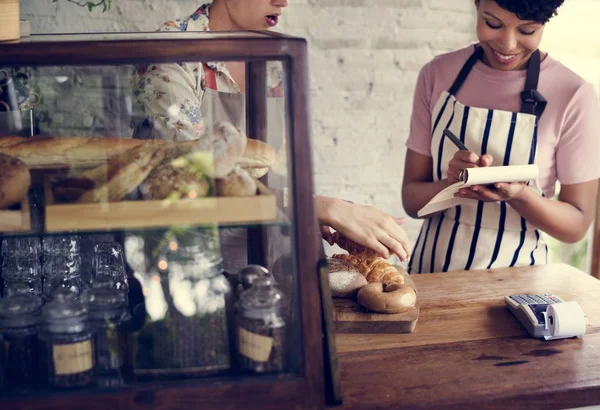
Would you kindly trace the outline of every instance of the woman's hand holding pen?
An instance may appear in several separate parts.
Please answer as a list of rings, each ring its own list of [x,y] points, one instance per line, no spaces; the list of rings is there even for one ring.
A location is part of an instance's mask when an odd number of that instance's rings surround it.
[[[486,167],[491,165],[493,161],[493,156],[486,154],[480,157],[472,151],[462,150],[458,150],[450,161],[447,173],[448,186],[460,181],[460,175],[462,171],[468,168]]]

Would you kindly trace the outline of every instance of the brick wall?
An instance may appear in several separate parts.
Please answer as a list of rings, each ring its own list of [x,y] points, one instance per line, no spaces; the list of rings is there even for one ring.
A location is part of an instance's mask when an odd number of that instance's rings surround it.
[[[317,193],[340,197],[360,203],[371,204],[395,215],[403,215],[400,193],[405,149],[404,145],[408,132],[412,95],[419,68],[435,54],[461,46],[473,40],[474,15],[472,1],[466,0],[291,0],[281,28],[285,32],[307,38],[310,48],[314,160]],[[167,18],[190,15],[202,1],[113,0],[112,11],[103,14],[99,10],[91,12],[62,0],[54,4],[49,0],[22,0],[22,17],[30,20],[34,32],[152,31]],[[419,225],[418,221],[408,221],[406,226],[414,240]],[[80,117],[91,121],[89,112]]]
[[[413,92],[418,71],[422,65],[436,54],[460,47],[475,40],[473,0],[292,0],[280,28],[287,33],[308,38],[310,49],[314,161],[316,192],[376,206],[399,217],[404,214],[401,203],[401,183]],[[23,18],[31,19],[33,32],[153,31],[166,19],[191,14],[203,0],[113,0],[113,8],[109,13],[91,12],[62,0],[54,3],[50,0],[21,0]],[[587,25],[579,23],[582,15],[593,16],[582,12],[600,4],[599,0],[570,0],[563,20],[559,17],[549,25],[549,36],[543,47],[599,86],[600,39],[582,31]],[[420,222],[408,220],[405,225],[414,242]]]

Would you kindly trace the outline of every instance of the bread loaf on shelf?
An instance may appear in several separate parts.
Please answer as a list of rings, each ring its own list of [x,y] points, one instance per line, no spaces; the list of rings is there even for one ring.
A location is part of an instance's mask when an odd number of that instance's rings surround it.
[[[235,127],[229,123],[224,122],[216,125],[213,133],[210,137],[210,147],[212,147],[213,153],[214,178],[225,178],[233,169],[245,152],[247,148],[248,140],[244,132]]]
[[[114,157],[106,165],[106,181],[93,189],[86,192],[76,201],[80,203],[101,202],[112,202],[121,200],[124,196],[135,189],[145,180],[155,166],[156,167],[163,160],[166,150],[164,145],[143,144]]]
[[[254,178],[260,178],[266,174],[275,161],[276,157],[276,152],[274,148],[260,140],[248,139],[246,148],[242,157],[239,158],[237,164],[244,169]]]
[[[8,147],[22,142],[26,140],[26,138],[25,137],[17,136],[1,136],[0,139],[0,147]]]
[[[71,167],[92,166],[98,165],[117,155],[142,144],[163,145],[166,141],[156,140],[140,140],[124,138],[72,137],[31,137],[15,144],[4,146],[0,143],[0,152],[18,158],[31,168],[39,168],[47,166],[63,165]]]
[[[31,178],[29,170],[23,162],[16,158],[5,155],[0,153],[0,209],[7,208],[21,201],[27,194],[31,184]]]
[[[257,191],[257,185],[254,179],[243,169],[236,166],[226,178],[216,180],[216,191],[218,196],[229,197],[252,196],[256,195]]]
[[[188,161],[178,161],[178,160],[196,152],[204,152],[205,146],[198,140],[193,140],[180,143],[171,144],[165,147],[165,155],[161,163],[152,169],[145,181],[140,185],[140,189],[145,199],[154,200],[159,200],[167,198],[174,199],[203,197],[207,195],[211,186],[210,169],[202,170],[191,164],[187,165]]]

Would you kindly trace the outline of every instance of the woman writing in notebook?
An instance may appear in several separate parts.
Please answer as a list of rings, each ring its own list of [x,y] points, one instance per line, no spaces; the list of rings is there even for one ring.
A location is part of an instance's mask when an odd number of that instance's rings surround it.
[[[593,219],[600,167],[599,152],[600,106],[593,87],[539,48],[546,22],[555,15],[564,0],[475,0],[477,44],[436,57],[421,69],[415,94],[403,185],[403,203],[408,214],[415,217],[418,211],[442,189],[458,181],[462,170],[476,167],[535,164],[539,166],[539,178],[528,182],[497,183],[492,186],[474,186],[460,190],[455,196],[465,199],[460,205],[428,216],[421,229],[409,265],[410,273],[436,272],[542,264],[547,262],[547,249],[544,232],[564,242],[574,242],[583,238]],[[469,150],[460,150],[443,134],[446,129],[452,131]],[[561,184],[558,200],[553,200],[557,180]]]
[[[136,130],[137,138],[156,138],[179,141],[202,138],[210,133],[214,124],[223,121],[229,122],[242,129],[245,118],[245,105],[246,75],[244,62],[223,62],[189,63],[139,66],[134,74],[133,83],[135,97],[143,108],[146,117]],[[356,242],[373,249],[385,257],[395,254],[402,260],[407,260],[410,251],[408,237],[400,225],[401,221],[372,207],[355,204],[335,198],[315,196],[315,208],[324,238],[331,243],[330,227]],[[288,0],[215,0],[202,5],[190,16],[165,23],[160,30],[185,32],[204,31],[268,30],[277,26],[280,17],[288,4]],[[281,145],[284,132],[282,113],[282,71],[277,65],[268,65],[267,83],[269,100],[267,104],[269,123],[267,139]]]

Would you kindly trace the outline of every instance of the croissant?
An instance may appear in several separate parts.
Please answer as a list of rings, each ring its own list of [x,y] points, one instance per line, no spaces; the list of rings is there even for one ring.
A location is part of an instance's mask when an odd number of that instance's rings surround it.
[[[378,257],[371,259],[360,258],[355,255],[343,254],[334,254],[332,257],[336,259],[343,260],[356,267],[369,283],[376,282],[380,282],[384,284],[389,284],[393,283],[404,284],[404,277],[397,268],[382,258]]]

